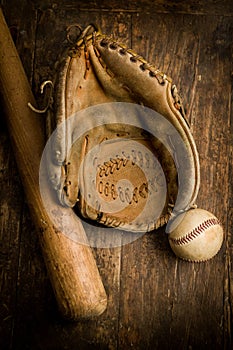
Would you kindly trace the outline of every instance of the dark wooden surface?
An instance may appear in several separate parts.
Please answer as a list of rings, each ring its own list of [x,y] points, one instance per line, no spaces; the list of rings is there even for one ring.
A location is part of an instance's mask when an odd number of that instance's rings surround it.
[[[164,229],[146,235],[134,242],[120,248],[104,249],[93,249],[109,299],[108,308],[103,315],[93,320],[73,323],[62,320],[58,312],[39,246],[35,228],[31,221],[10,143],[2,112],[0,124],[0,182],[1,186],[0,205],[0,290],[1,294],[0,313],[0,349],[68,349],[72,350],[81,349],[232,349],[232,328],[233,276],[232,272],[233,246],[232,234],[233,216],[232,163],[233,159],[232,94],[232,58],[233,9],[232,1],[148,1],[66,1],[38,0],[34,2],[25,0],[2,0],[3,11],[14,38],[29,80],[37,99],[40,82],[51,77],[54,64],[65,39],[65,30],[68,25],[77,23],[83,26],[95,21],[107,34],[113,34],[173,78],[181,92],[200,156],[202,182],[197,205],[213,212],[223,223],[225,234],[224,244],[218,255],[208,262],[199,264],[183,262],[175,257],[170,249]]]

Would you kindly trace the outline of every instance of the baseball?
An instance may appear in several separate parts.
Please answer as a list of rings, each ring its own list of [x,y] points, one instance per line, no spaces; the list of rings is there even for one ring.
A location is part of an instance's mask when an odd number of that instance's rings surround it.
[[[202,209],[190,209],[190,210],[177,216],[172,225],[173,228],[169,234],[169,243],[174,253],[181,258],[193,262],[199,262],[209,260],[217,254],[221,247],[223,240],[223,229],[218,219],[211,213]]]

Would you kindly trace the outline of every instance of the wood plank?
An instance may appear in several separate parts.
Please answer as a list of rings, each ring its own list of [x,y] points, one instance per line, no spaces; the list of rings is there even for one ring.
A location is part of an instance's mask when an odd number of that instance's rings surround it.
[[[231,277],[229,269],[229,265],[232,258],[232,254],[228,240],[228,236],[231,231],[228,223],[232,220],[228,214],[231,210],[229,202],[230,189],[232,185],[232,177],[229,167],[231,163],[230,154],[230,150],[233,144],[230,140],[231,96],[231,57],[232,43],[229,39],[232,28],[232,20],[220,19],[213,25],[208,21],[206,25],[209,31],[203,32],[203,41],[209,44],[200,52],[200,64],[198,69],[201,79],[196,87],[196,94],[197,100],[193,110],[193,126],[194,132],[198,132],[200,136],[197,140],[197,144],[199,149],[202,174],[202,181],[199,198],[200,204],[216,214],[221,220],[225,229],[225,233],[226,241],[224,246],[225,252],[225,265],[223,290],[224,302],[224,322],[223,324],[224,348],[231,348],[232,320],[232,313],[229,308],[229,300],[231,293]],[[205,197],[207,193],[211,193],[211,200]],[[215,292],[217,287],[213,286]],[[206,91],[205,96],[202,91]],[[218,272],[214,269],[214,274]]]
[[[69,8],[73,9],[78,7],[80,11],[94,11],[117,12],[140,13],[150,14],[161,13],[186,14],[209,15],[220,15],[231,16],[233,13],[232,4],[231,0],[216,1],[212,0],[201,0],[197,1],[193,0],[189,1],[161,0],[147,0],[129,1],[127,2],[123,0],[93,0],[86,2],[78,0],[70,0],[67,2],[59,1],[55,3],[51,0],[36,0],[36,7],[43,9],[54,7],[55,8]]]
[[[143,239],[123,248],[122,252],[121,295],[120,321],[122,325],[119,336],[121,348],[132,346],[137,349],[154,347],[155,348],[176,349],[199,348],[203,346],[216,349],[224,346],[223,334],[227,326],[222,324],[224,318],[223,303],[226,291],[224,287],[224,278],[229,279],[228,275],[224,276],[225,263],[224,246],[219,254],[214,259],[202,264],[195,264],[183,262],[173,256],[164,237],[164,233],[160,231],[160,235],[145,235]],[[156,15],[156,17],[142,15],[133,18],[133,48],[148,57],[150,62],[157,61],[159,67],[173,77],[184,97],[185,104],[192,100],[190,120],[200,154],[202,184],[198,201],[199,206],[211,211],[221,219],[226,233],[228,186],[230,181],[228,177],[229,127],[230,60],[228,37],[231,31],[232,20],[190,16]],[[154,23],[156,23],[156,31],[151,34]],[[162,243],[166,246],[165,250],[160,248]],[[227,330],[227,339],[231,336]],[[213,72],[213,67],[218,67]]]
[[[1,142],[0,153],[0,181],[1,187],[0,208],[0,290],[1,300],[0,313],[1,317],[0,336],[0,348],[10,348],[12,341],[12,335],[14,327],[15,317],[17,306],[17,286],[19,255],[19,244],[21,229],[22,208],[23,196],[20,180],[16,168],[15,163],[6,130],[6,126],[1,118],[0,138]]]
[[[1,268],[1,315],[2,321],[0,329],[0,347],[4,349],[12,348],[14,340],[14,333],[19,300],[18,299],[18,286],[20,255],[20,245],[22,226],[22,221],[24,213],[24,195],[10,143],[4,119],[4,116],[2,112],[1,125],[0,147],[1,185],[1,195],[0,202],[1,214],[0,218],[1,246],[0,264]],[[31,12],[31,5],[20,0],[19,7],[15,7],[15,1],[2,1],[2,5],[6,19],[11,31],[16,44],[21,54],[21,58],[24,64],[28,78],[31,79],[32,74],[33,58],[31,48],[34,47],[35,31],[35,21],[33,21],[33,15]],[[28,15],[25,19],[25,13],[30,14],[30,22]]]
[[[33,58],[34,51],[36,30],[36,12],[33,4],[25,0],[18,0],[16,5],[16,0],[8,0],[10,1],[3,0],[1,3],[4,15],[13,37],[18,51],[24,67],[26,74],[30,82],[31,82],[33,68],[34,56]]]
[[[229,148],[228,152],[229,160],[228,159],[229,167],[228,171],[229,175],[228,191],[229,190],[228,204],[227,211],[228,209],[227,222],[227,234],[226,249],[225,278],[225,282],[224,286],[225,290],[224,316],[224,321],[225,325],[224,330],[224,341],[225,349],[231,348],[233,341],[232,335],[233,333],[233,307],[232,309],[233,301],[233,262],[232,264],[233,256],[233,228],[232,230],[233,224],[233,180],[232,176],[233,172],[233,89],[233,85],[232,83],[231,92],[229,97],[230,101],[228,114],[229,112]],[[232,79],[233,65],[231,60],[231,77]],[[233,46],[231,43],[231,58],[233,55]]]

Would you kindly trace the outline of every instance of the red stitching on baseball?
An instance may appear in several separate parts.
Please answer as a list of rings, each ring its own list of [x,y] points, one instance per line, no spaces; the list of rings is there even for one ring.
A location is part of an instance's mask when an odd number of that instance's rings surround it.
[[[221,224],[217,218],[213,218],[211,219],[205,220],[205,221],[188,233],[184,236],[179,238],[169,238],[170,241],[175,245],[182,245],[186,244],[190,242],[199,235],[206,229],[212,226]]]

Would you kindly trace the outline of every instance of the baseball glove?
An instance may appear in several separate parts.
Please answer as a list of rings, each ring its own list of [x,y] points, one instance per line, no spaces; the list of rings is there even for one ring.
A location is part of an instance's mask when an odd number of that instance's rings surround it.
[[[186,210],[194,205],[199,186],[199,163],[196,147],[185,118],[185,113],[176,86],[172,83],[172,79],[137,54],[109,36],[103,35],[94,25],[89,25],[80,35],[75,43],[71,43],[60,60],[54,83],[53,103],[48,114],[48,129],[49,135],[53,133],[51,145],[51,161],[49,167],[50,179],[57,192],[60,201],[64,206],[74,207],[78,214],[93,223],[135,232],[144,232],[153,230],[167,223],[172,213]]]

